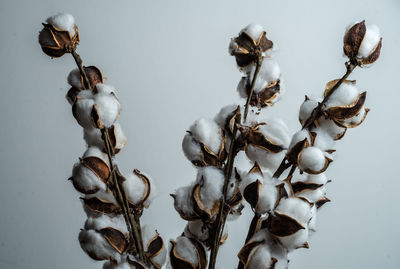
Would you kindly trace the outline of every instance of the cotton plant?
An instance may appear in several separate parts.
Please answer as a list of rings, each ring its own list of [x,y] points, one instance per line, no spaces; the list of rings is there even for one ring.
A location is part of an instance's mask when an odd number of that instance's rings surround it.
[[[273,42],[267,39],[265,30],[260,26],[253,24],[247,26],[230,42],[229,51],[235,58],[242,77],[237,86],[238,95],[247,101],[242,105],[230,105],[223,107],[213,119],[199,119],[190,126],[182,142],[183,153],[197,170],[196,180],[186,186],[179,188],[172,194],[176,211],[187,223],[183,234],[171,242],[169,253],[170,265],[173,269],[186,268],[215,268],[219,246],[226,241],[228,234],[225,224],[227,220],[234,220],[240,215],[246,201],[254,213],[244,245],[238,254],[238,269],[246,268],[251,269],[288,268],[288,254],[299,248],[309,248],[309,236],[316,231],[317,212],[330,199],[326,196],[327,186],[330,181],[325,173],[334,158],[336,141],[342,139],[348,129],[357,127],[365,120],[369,109],[365,107],[366,93],[358,90],[355,81],[346,79],[355,68],[368,66],[379,58],[382,42],[378,27],[362,21],[349,26],[344,37],[344,53],[348,58],[345,75],[340,79],[333,80],[327,83],[322,98],[316,99],[306,97],[299,111],[300,130],[292,135],[283,121],[278,119],[266,120],[262,118],[260,111],[273,105],[280,99],[283,90],[280,69],[273,55]],[[248,172],[235,162],[235,158],[243,150],[253,166]]]
[[[156,230],[148,225],[141,225],[140,218],[144,210],[149,207],[156,193],[154,182],[149,175],[136,169],[132,172],[124,175],[120,172],[117,163],[117,155],[123,148],[126,142],[126,137],[119,122],[121,104],[114,87],[105,83],[101,70],[94,66],[83,66],[82,60],[76,51],[79,40],[78,28],[72,15],[68,14],[58,14],[47,19],[39,35],[39,42],[44,53],[53,58],[61,57],[68,52],[72,55],[78,67],[70,72],[67,79],[68,83],[71,87],[66,96],[71,106],[73,116],[83,129],[83,136],[87,146],[86,150],[83,155],[73,167],[70,181],[81,196],[83,208],[87,215],[87,219],[78,237],[81,247],[93,260],[104,261],[103,268],[110,269],[135,268],[139,269],[150,268],[161,268],[165,262],[167,250],[163,240]]]

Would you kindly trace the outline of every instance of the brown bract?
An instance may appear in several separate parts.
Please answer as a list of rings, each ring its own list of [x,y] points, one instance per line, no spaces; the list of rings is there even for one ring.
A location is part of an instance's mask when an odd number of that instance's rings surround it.
[[[221,167],[223,163],[227,157],[227,152],[225,148],[226,141],[225,132],[223,132],[222,135],[222,140],[220,148],[218,152],[219,153],[215,153],[208,147],[205,144],[200,142],[193,138],[200,146],[201,150],[200,155],[200,160],[192,160],[192,164],[199,167],[210,166],[214,166]],[[192,133],[188,131],[189,135],[190,134]]]
[[[276,143],[264,134],[262,132],[259,128],[263,125],[265,125],[265,123],[261,123],[259,124],[250,128],[247,135],[246,140],[247,144],[250,144],[254,146],[273,153],[278,153],[285,149],[284,148],[283,146]]]
[[[261,91],[257,92],[257,93],[253,91],[250,102],[250,105],[259,108],[263,108],[269,106],[273,106],[273,102],[275,98],[279,95],[280,91],[280,80],[277,80],[265,86]],[[251,86],[250,81],[248,77],[246,84],[246,91],[247,97],[250,93]]]
[[[239,36],[234,39],[237,45],[237,49],[233,50],[231,55],[235,56],[238,66],[243,67],[256,62],[258,58],[261,53],[265,52],[273,47],[273,42],[266,38],[266,33],[264,30],[261,35],[256,40],[244,32],[240,33]]]
[[[114,228],[111,227],[107,227],[97,231],[101,234],[112,247],[121,254],[124,252],[128,244],[128,240],[124,234],[120,231]]]
[[[84,204],[85,208],[91,211],[96,213],[109,214],[121,214],[122,212],[121,208],[117,205],[109,201],[103,200],[96,197],[92,197],[94,198],[81,198]]]
[[[136,203],[132,202],[134,201],[129,200],[129,197],[127,197],[127,198],[129,205],[137,210],[141,211],[143,209],[144,205],[144,203],[148,198],[150,196],[151,188],[150,180],[143,174],[137,169],[134,169],[133,173],[142,180],[143,183],[145,187],[141,199]]]
[[[194,264],[182,257],[177,253],[175,249],[176,243],[175,241],[170,241],[171,243],[171,247],[169,253],[170,260],[170,264],[172,269],[206,269],[207,265],[207,259],[206,252],[203,245],[201,243],[194,239],[189,239],[192,244],[194,249],[197,256],[198,264]]]
[[[156,269],[160,269],[161,267],[157,264],[152,261],[152,257],[153,258],[160,254],[163,250],[165,246],[163,240],[160,235],[156,231],[156,235],[148,242],[147,246],[147,250],[145,253],[145,254],[152,264]]]
[[[280,237],[288,236],[293,234],[302,229],[305,229],[305,227],[295,219],[291,217],[284,214],[281,214],[277,212],[274,212],[274,214],[270,214],[265,222],[267,222],[262,226],[266,225],[267,229],[274,235]]]
[[[78,27],[75,24],[75,32],[74,36],[71,36],[70,32],[65,30],[59,29],[50,24],[43,24],[44,27],[39,34],[39,43],[44,53],[51,57],[60,57],[66,53],[70,53],[71,51],[76,49],[76,47],[79,43]]]

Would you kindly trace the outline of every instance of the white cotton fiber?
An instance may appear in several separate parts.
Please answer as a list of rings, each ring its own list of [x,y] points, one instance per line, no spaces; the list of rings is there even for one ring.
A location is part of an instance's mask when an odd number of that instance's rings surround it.
[[[261,25],[252,23],[252,24],[247,25],[246,27],[241,30],[241,33],[245,33],[249,36],[255,41],[257,41],[260,36],[264,31],[263,27]]]
[[[208,166],[204,167],[198,169],[197,180],[196,178],[196,183],[200,184],[203,183],[203,185],[200,190],[200,198],[203,203],[206,207],[210,209],[214,206],[215,202],[221,198],[222,194],[222,189],[224,181],[224,175],[221,169],[215,168],[217,167]]]
[[[294,197],[290,197],[288,198],[281,199],[275,210],[275,212],[289,216],[295,219],[304,225],[308,223],[311,217],[311,205],[301,199]]]
[[[81,77],[79,69],[73,69],[69,74],[67,78],[68,83],[73,87],[80,89],[82,89],[84,88],[82,84]]]
[[[193,264],[196,265],[198,264],[198,258],[196,250],[194,246],[188,238],[183,236],[181,236],[176,239],[176,245],[174,249],[177,254],[178,255]]]
[[[86,220],[85,225],[85,229],[88,230],[100,230],[108,227],[113,228],[125,234],[128,234],[127,227],[123,215],[116,215],[112,217],[111,217],[107,215],[101,215],[94,217],[90,217]]]
[[[232,115],[235,111],[237,109],[238,105],[234,104],[230,105],[228,105],[223,107],[214,118],[215,121],[222,129],[225,128],[226,123],[229,116],[233,116]]]
[[[328,99],[326,103],[327,108],[339,106],[345,106],[350,104],[358,97],[359,93],[356,87],[351,83],[342,83],[332,94]]]
[[[279,240],[284,247],[290,251],[295,249],[303,247],[305,243],[307,243],[309,235],[309,231],[308,228],[304,228],[306,229],[301,229],[299,230],[295,233],[291,235],[283,237],[279,237]]]
[[[364,107],[365,106],[363,106],[357,115],[354,116],[348,119],[345,119],[344,122],[347,126],[351,126],[353,125],[358,126],[364,119],[364,118],[366,111]]]
[[[102,201],[109,203],[114,203],[112,204],[118,205],[118,204],[113,194],[110,190],[105,190],[107,191],[100,190],[102,191],[99,191],[94,194],[85,195],[85,198],[88,199],[96,197],[97,198]]]
[[[72,172],[72,181],[79,191],[90,192],[97,189],[103,191],[105,191],[107,188],[106,184],[91,170],[85,166],[80,162],[79,162],[74,165]]]
[[[209,235],[209,233],[208,229],[204,223],[203,224],[202,220],[198,220],[194,221],[189,221],[185,229],[185,236],[196,239],[200,241],[204,241],[208,239]]]
[[[111,258],[116,260],[119,258],[119,254],[117,252],[106,240],[101,234],[93,230],[82,230],[79,234],[79,238],[80,244],[82,249],[92,257],[96,257],[100,260],[105,260]]]
[[[54,26],[55,28],[68,31],[71,35],[71,37],[75,35],[75,21],[74,17],[70,14],[66,13],[59,13],[55,15],[50,17],[46,20],[47,22],[48,23]]]
[[[125,145],[127,141],[127,139],[118,120],[114,123],[114,124],[116,140],[116,144],[115,148],[118,150],[122,149]]]
[[[264,214],[272,210],[277,200],[278,196],[277,189],[275,185],[267,181],[262,183],[259,194],[259,199],[255,211],[260,214]]]
[[[247,264],[246,263],[246,268],[257,269],[268,269],[269,267],[269,263],[272,257],[269,248],[267,244],[262,244],[258,246],[254,248],[253,248],[249,255],[249,260]]]
[[[324,198],[324,197],[326,193],[326,187],[324,186],[322,186],[314,190],[306,190],[296,194],[297,197],[300,197],[305,199],[311,203],[314,203]]]
[[[132,269],[132,268],[129,264],[128,262],[124,261],[121,262],[116,265],[115,266],[111,264],[112,263],[108,261],[103,264],[103,269]]]
[[[275,59],[268,57],[263,58],[263,59],[259,74],[259,78],[267,82],[267,85],[277,81],[280,77],[281,73],[279,65]],[[254,68],[254,73],[252,70],[251,77],[252,79],[255,71],[255,69]]]
[[[144,202],[143,200],[144,198],[147,193],[147,189],[146,188],[148,187],[141,178],[134,173],[132,172],[133,173],[129,173],[125,178],[127,179],[123,182],[123,186],[127,195],[129,201],[130,201],[134,204],[139,204],[143,202],[143,206],[147,207],[150,205],[154,198],[156,194],[155,185],[152,179],[148,175],[141,172],[141,174],[145,175],[149,180],[150,182],[150,194]]]
[[[292,137],[291,141],[289,145],[289,149],[291,149],[299,142],[304,140],[306,138],[310,145],[311,144],[311,140],[309,132],[307,130],[303,129],[295,133]]]
[[[143,225],[141,229],[142,233],[142,237],[144,249],[144,251],[146,251],[148,250],[147,247],[151,239],[152,240],[157,234],[156,230],[150,225],[146,224],[144,225]]]
[[[326,177],[325,173],[321,173],[316,175],[307,174],[306,180],[305,181],[306,183],[323,184],[323,185],[327,183],[328,182],[328,178]]]
[[[365,58],[369,56],[372,52],[379,42],[381,37],[379,28],[375,25],[366,25],[366,32],[364,36],[364,38],[359,49],[358,54],[357,56],[361,58]]]
[[[314,141],[314,145],[313,146],[318,148],[323,151],[331,149],[334,149],[335,145],[335,142],[330,135],[326,132],[322,130],[317,128],[315,131],[316,132],[316,136]]]
[[[318,102],[317,100],[309,99],[307,100],[305,100],[300,107],[299,114],[299,120],[301,124],[305,124],[304,123],[310,116],[313,110],[318,106]]]
[[[176,207],[186,215],[190,216],[194,214],[192,199],[192,193],[193,187],[191,185],[187,186],[181,187],[176,190],[174,194],[175,196],[175,207]]]
[[[318,119],[318,126],[316,130],[318,131],[319,130],[326,132],[332,139],[338,139],[346,130],[347,129],[337,126],[332,120],[326,119],[323,117],[322,117]]]
[[[100,129],[95,128],[93,127],[89,127],[91,128],[86,128],[82,131],[84,131],[84,139],[88,147],[94,146],[102,149],[105,147],[104,144],[104,142],[102,138]]]
[[[161,268],[163,264],[164,265],[166,261],[167,252],[167,248],[164,244],[164,246],[161,252],[156,256],[151,258],[152,262],[158,265],[160,269]]]
[[[303,149],[304,150],[300,153],[299,162],[299,168],[304,171],[306,170],[310,170],[315,172],[319,171],[323,169],[326,161],[324,153],[318,148],[314,147],[310,147]]]
[[[201,148],[200,144],[196,141],[194,139],[192,135],[188,134],[186,134],[183,139],[182,144],[182,149],[187,159],[191,161],[201,160],[202,159]]]
[[[92,92],[89,90],[82,90],[78,95],[76,101],[73,106],[73,114],[79,124],[84,128],[90,128],[94,126],[94,124],[92,120],[91,114],[94,103],[93,96]]]
[[[308,224],[308,227],[310,231],[314,232],[316,231],[317,219],[317,206],[314,204],[311,209],[311,216],[310,220]]]
[[[99,84],[96,84],[96,92],[98,93],[109,94],[114,93],[115,95],[116,91],[115,88],[113,86],[101,83],[97,83]]]
[[[282,147],[287,148],[289,145],[290,140],[289,131],[287,126],[283,120],[276,118],[272,118],[267,121],[267,124],[263,125],[262,125],[257,129],[272,142],[275,144],[281,145]]]
[[[111,127],[118,118],[120,113],[120,107],[121,107],[119,102],[115,96],[111,94],[101,93],[99,93],[94,96],[94,101],[97,106],[98,115],[99,115],[101,123],[107,128]]]
[[[249,159],[254,162],[257,162],[261,166],[266,169],[270,172],[273,172],[279,167],[280,163],[285,156],[286,152],[285,150],[278,153],[272,153],[258,147],[252,145],[248,145],[246,149],[246,154]]]
[[[218,154],[221,146],[222,140],[222,130],[215,121],[208,119],[202,118],[195,121],[193,125],[190,127],[190,131],[193,137],[198,141],[202,143],[207,146],[210,150],[216,154]]]

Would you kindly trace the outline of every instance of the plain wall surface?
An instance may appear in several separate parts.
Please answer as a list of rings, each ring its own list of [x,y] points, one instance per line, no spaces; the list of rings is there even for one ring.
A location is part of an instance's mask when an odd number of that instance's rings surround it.
[[[119,155],[120,168],[126,172],[136,168],[147,172],[155,179],[159,195],[141,221],[155,226],[166,241],[179,235],[186,224],[175,211],[169,193],[195,179],[195,170],[181,152],[181,142],[186,130],[197,118],[214,116],[223,105],[245,102],[238,97],[236,86],[241,77],[234,60],[227,51],[230,38],[235,37],[241,28],[252,22],[262,24],[278,49],[275,56],[281,67],[286,87],[284,98],[264,114],[284,118],[293,134],[300,126],[296,118],[305,94],[320,96],[327,81],[341,77],[345,70],[342,54],[342,40],[345,28],[349,23],[364,19],[379,26],[384,39],[381,57],[371,68],[357,69],[349,79],[357,79],[359,90],[368,90],[367,105],[371,110],[365,122],[359,127],[349,131],[337,145],[337,159],[330,167],[326,175],[334,181],[328,185],[328,196],[332,201],[318,213],[318,231],[312,236],[309,249],[298,250],[290,255],[290,269],[384,268],[389,269],[400,268],[399,195],[399,123],[400,1],[345,0],[327,1],[76,1],[19,1],[1,0],[0,5],[0,89],[0,169],[1,173],[0,202],[0,269],[101,268],[102,263],[93,261],[80,249],[77,236],[86,219],[78,195],[68,180],[72,167],[85,150],[81,127],[75,121],[64,97],[68,89],[66,77],[75,66],[71,55],[52,60],[42,52],[36,38],[45,18],[59,11],[73,14],[79,27],[81,43],[77,49],[86,65],[97,65],[111,84],[115,86],[123,107],[120,121],[128,139],[127,145]],[[218,268],[234,268],[237,263],[236,255],[244,240],[252,215],[247,205],[242,218],[229,224],[230,237],[219,253]]]

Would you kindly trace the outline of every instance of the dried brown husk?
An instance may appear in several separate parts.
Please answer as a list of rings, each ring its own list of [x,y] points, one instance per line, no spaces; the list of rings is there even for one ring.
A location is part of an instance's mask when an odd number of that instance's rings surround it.
[[[105,161],[98,157],[92,156],[88,156],[90,157],[86,157],[81,160],[82,165],[83,165],[92,171],[102,182],[106,183],[108,178],[110,177],[110,170],[108,165]]]
[[[97,104],[94,104],[92,108],[91,115],[92,122],[93,122],[95,127],[99,129],[103,129],[104,127],[102,123],[98,112],[98,108]]]
[[[285,182],[282,183],[276,186],[277,192],[277,199],[274,206],[274,210],[276,208],[281,200],[281,199],[289,197],[285,187]],[[291,187],[290,182],[290,178],[288,181],[289,182],[289,186]],[[291,188],[292,193],[293,191],[293,189]]]
[[[235,56],[238,66],[244,67],[256,61],[261,53],[267,51],[273,47],[273,42],[266,38],[266,33],[265,31],[255,40],[244,32],[240,33],[239,36],[234,39],[237,45],[239,50],[235,50],[232,54]]]
[[[84,206],[89,210],[96,213],[111,214],[121,214],[122,212],[121,208],[117,205],[109,201],[103,200],[96,197],[91,197],[93,198],[80,198],[84,201]]]
[[[260,126],[265,125],[262,123],[250,128],[248,135],[246,139],[247,144],[250,144],[254,146],[273,153],[278,153],[285,149],[282,145],[277,144],[263,134],[259,129]]]
[[[95,66],[88,66],[83,68],[89,81],[91,90],[92,89],[94,89],[94,92],[97,93],[96,86],[99,83],[103,83],[104,81],[102,73],[100,69]],[[81,75],[81,84],[84,85],[83,78]]]
[[[320,208],[326,203],[331,201],[328,197],[324,196],[323,198],[319,200],[315,203],[318,209]]]
[[[67,101],[72,105],[74,104],[76,100],[78,95],[81,90],[77,88],[73,87],[71,87],[67,93],[66,96]]]
[[[279,212],[274,212],[274,214],[270,214],[264,224],[271,233],[272,234],[279,237],[289,236],[296,233],[298,231],[302,229],[305,229],[305,227],[295,219],[287,215],[278,213]]]
[[[261,91],[257,93],[253,92],[250,102],[250,105],[259,108],[263,108],[269,106],[273,106],[274,102],[274,99],[279,95],[280,91],[280,80],[278,80],[271,83],[264,87]],[[248,96],[250,93],[251,86],[248,79],[248,83],[246,85],[246,90]]]
[[[128,264],[129,264],[132,269],[146,269],[146,266],[141,263],[138,262],[133,260],[128,256],[127,259]]]
[[[160,254],[164,248],[164,244],[163,240],[157,231],[156,234],[147,244],[147,247],[146,256],[150,258],[154,257]]]
[[[217,154],[215,153],[210,149],[203,143],[200,142],[193,138],[200,146],[201,148],[201,159],[199,160],[194,160],[192,161],[193,165],[200,167],[209,166],[214,166],[221,167],[227,156],[227,152],[225,149],[226,137],[224,131],[222,134],[222,140],[220,148]],[[191,131],[187,133],[191,134]]]
[[[124,252],[128,244],[128,240],[124,234],[120,231],[114,228],[110,227],[106,227],[97,231],[98,232],[102,235],[113,248],[121,254]]]
[[[382,45],[382,38],[380,38],[380,40],[373,50],[371,52],[366,58],[363,58],[360,60],[361,64],[365,65],[373,63],[379,58]]]
[[[255,209],[257,206],[259,199],[259,193],[262,185],[261,181],[257,179],[257,180],[251,183],[246,186],[243,192],[244,199],[248,202],[253,209]]]
[[[362,42],[366,33],[366,29],[365,20],[362,21],[352,26],[346,33],[344,37],[344,47],[343,47],[345,55],[347,55],[350,59],[354,59],[357,55],[359,51]]]
[[[118,139],[117,133],[115,125],[114,125],[109,128],[108,127],[109,133],[108,131],[111,144],[113,146],[114,150],[114,154],[118,154],[121,150],[126,144],[127,141],[126,136],[123,141],[117,141]],[[120,143],[117,143],[118,142]]]
[[[357,127],[362,124],[365,119],[367,115],[370,110],[369,108],[365,108],[364,110],[364,114],[362,119],[361,120],[357,122],[353,122],[353,121],[348,122],[348,120],[334,120],[335,124],[339,126],[339,127],[346,128],[353,128]]]
[[[199,241],[192,238],[189,238],[189,239],[194,246],[195,247],[198,258],[199,263],[197,268],[200,269],[206,269],[207,267],[208,260],[207,259],[207,254],[205,249],[203,245]],[[224,236],[223,237],[224,239]]]
[[[78,28],[75,24],[75,32],[74,36],[71,36],[70,32],[65,30],[59,29],[50,24],[43,24],[44,27],[39,34],[39,42],[44,53],[53,58],[60,57],[66,53],[70,53],[71,51],[76,49],[76,47],[79,43],[79,37]]]
[[[304,149],[310,146],[310,143],[307,138],[304,139],[298,142],[288,151],[286,155],[287,159],[293,163],[296,163],[299,158],[299,156],[303,149]]]
[[[296,194],[300,193],[304,191],[310,191],[318,189],[318,188],[323,186],[323,184],[308,183],[300,181],[293,183],[292,184],[292,188],[295,194]]]

